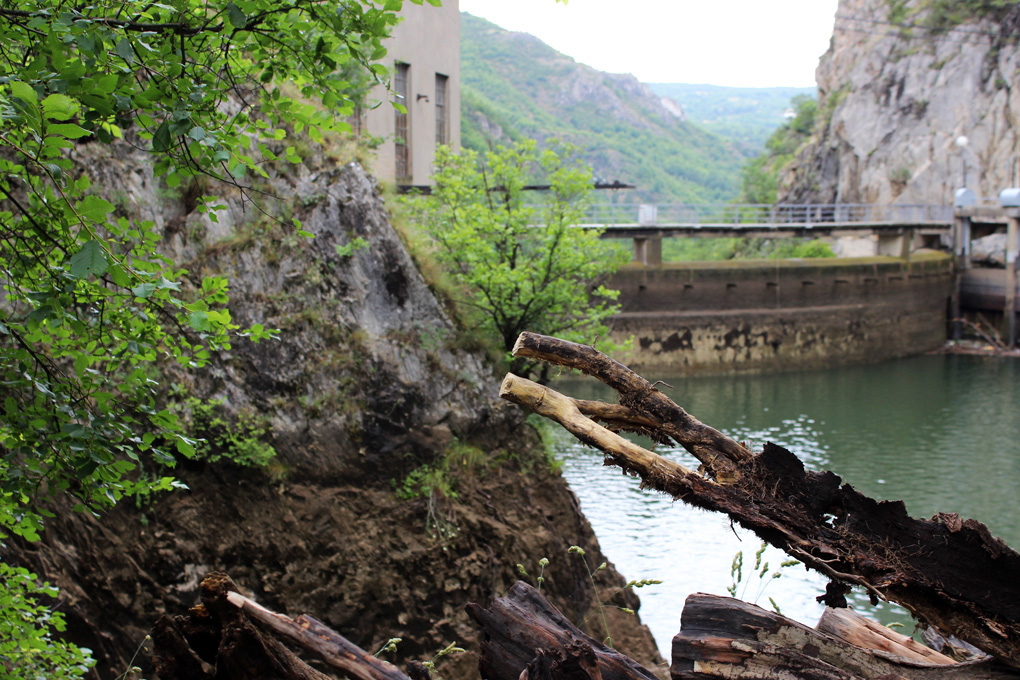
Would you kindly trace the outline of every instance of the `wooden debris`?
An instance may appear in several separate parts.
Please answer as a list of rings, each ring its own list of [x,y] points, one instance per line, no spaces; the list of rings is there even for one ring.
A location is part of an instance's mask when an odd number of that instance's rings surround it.
[[[642,483],[700,508],[721,512],[838,584],[827,604],[840,604],[838,594],[847,583],[862,586],[871,596],[898,602],[922,621],[971,643],[1013,667],[1020,668],[1020,555],[990,534],[985,524],[943,513],[930,520],[910,518],[902,502],[877,501],[859,493],[831,472],[811,472],[788,450],[768,442],[757,455],[689,415],[646,380],[593,348],[525,332],[515,346],[514,355],[536,358],[591,374],[618,391],[620,404],[628,410],[618,412],[617,424],[630,412],[635,423],[647,429],[649,420],[658,423],[659,436],[672,438],[697,456],[714,480],[699,476],[634,444],[621,445],[580,412],[574,400],[511,375],[504,380],[500,396],[558,421],[583,441],[603,450],[606,462],[642,477]]]
[[[154,664],[160,680],[261,680],[265,678],[280,680],[332,680],[336,677],[317,670],[298,657],[275,636],[279,636],[321,658],[328,665],[353,680],[411,680],[394,666],[375,658],[313,618],[303,615],[294,619],[272,612],[240,594],[228,576],[221,572],[211,572],[201,583],[202,603],[190,610],[188,616],[162,616],[153,628]],[[420,670],[416,668],[412,671],[415,680],[424,680]]]
[[[493,680],[655,680],[655,675],[626,656],[584,634],[568,620],[534,588],[522,582],[517,582],[504,597],[495,598],[486,609],[472,603],[467,606],[467,611],[484,632],[479,668],[482,679]]]
[[[1017,680],[1020,676],[1012,670],[990,661],[955,663],[933,652],[929,660],[919,660],[915,651],[912,659],[884,650],[865,648],[739,600],[711,595],[695,594],[689,596],[683,610],[681,631],[673,640],[671,676],[674,680],[706,680],[715,678],[754,680]],[[860,617],[848,617],[839,623],[844,632],[863,624]],[[892,644],[892,648],[900,652],[905,648]],[[885,648],[890,640],[883,636]]]

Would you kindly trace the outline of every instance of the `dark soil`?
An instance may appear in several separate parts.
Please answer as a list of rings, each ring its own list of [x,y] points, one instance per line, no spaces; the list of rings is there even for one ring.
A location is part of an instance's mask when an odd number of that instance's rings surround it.
[[[99,521],[80,516],[56,521],[46,530],[42,543],[24,547],[23,558],[61,586],[72,639],[96,651],[102,678],[120,674],[160,613],[180,614],[197,602],[199,581],[211,570],[224,570],[255,599],[282,613],[309,613],[372,653],[391,637],[402,637],[397,653],[386,657],[403,667],[408,659],[426,660],[453,641],[469,652],[442,660],[438,668],[445,678],[477,678],[478,633],[463,609],[468,602],[486,603],[491,597],[505,593],[517,577],[517,562],[537,577],[539,559],[549,557],[543,591],[571,620],[580,621],[590,614],[594,599],[582,559],[566,552],[571,545],[582,545],[592,570],[605,559],[565,480],[550,471],[538,451],[519,454],[495,453],[488,462],[457,470],[457,499],[400,501],[389,485],[319,485],[312,480],[269,482],[261,472],[213,466],[180,475],[191,490],[172,493],[143,508],[125,507]],[[664,669],[648,630],[633,617],[610,608],[609,625],[615,646],[649,668]],[[625,582],[611,566],[596,576],[606,598]],[[446,530],[446,539],[425,531],[431,513]],[[598,615],[583,627],[597,639],[605,638]],[[612,602],[637,609],[637,597],[628,591]]]

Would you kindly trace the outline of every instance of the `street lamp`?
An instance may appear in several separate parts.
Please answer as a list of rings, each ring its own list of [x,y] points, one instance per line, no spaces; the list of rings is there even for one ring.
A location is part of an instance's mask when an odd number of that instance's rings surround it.
[[[963,189],[967,187],[965,154],[964,151],[969,142],[968,136],[961,135],[956,138],[955,142],[956,146],[960,148],[961,152],[962,171],[963,185],[962,183]]]
[[[954,201],[954,206],[958,208],[973,207],[976,203],[976,197],[973,191],[967,188],[966,169],[965,150],[969,143],[968,137],[961,135],[956,138],[955,142],[956,146],[960,148],[961,156],[963,186],[955,192]]]

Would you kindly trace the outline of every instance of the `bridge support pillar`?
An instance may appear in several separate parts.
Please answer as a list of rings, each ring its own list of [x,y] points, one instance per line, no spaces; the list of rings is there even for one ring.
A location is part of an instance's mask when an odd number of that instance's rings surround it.
[[[1006,268],[1005,296],[1003,313],[1004,319],[1004,336],[1008,339],[1008,347],[1015,347],[1017,340],[1017,278],[1018,250],[1020,250],[1020,211],[1011,211],[1008,217],[1006,250],[1005,254]]]
[[[879,234],[877,240],[876,255],[886,255],[903,259],[908,259],[910,254],[914,233],[913,229],[905,230],[898,234]]]
[[[662,263],[662,238],[658,236],[648,237],[634,238],[634,257],[635,261],[648,266],[660,266]]]

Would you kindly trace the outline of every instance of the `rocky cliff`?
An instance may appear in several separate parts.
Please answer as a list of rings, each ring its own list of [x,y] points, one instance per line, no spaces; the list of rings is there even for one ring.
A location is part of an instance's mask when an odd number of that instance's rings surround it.
[[[164,230],[164,248],[198,280],[206,273],[222,273],[231,279],[231,316],[243,326],[258,323],[281,330],[280,339],[255,344],[240,339],[201,374],[163,375],[168,396],[218,451],[236,446],[273,447],[277,455],[264,467],[241,467],[229,461],[180,461],[176,473],[189,489],[124,504],[100,519],[61,511],[38,543],[8,545],[3,557],[29,565],[62,589],[60,606],[67,614],[71,639],[96,651],[101,678],[121,674],[158,615],[182,613],[196,602],[197,584],[209,570],[225,570],[257,599],[280,611],[312,614],[372,652],[392,637],[404,638],[393,661],[425,660],[454,640],[470,652],[443,662],[439,669],[446,678],[477,678],[478,636],[463,607],[504,592],[515,579],[517,562],[534,569],[540,557],[550,558],[545,589],[570,618],[580,620],[594,603],[586,569],[566,549],[581,544],[595,566],[604,559],[574,497],[519,410],[496,399],[498,379],[437,301],[391,225],[373,181],[355,164],[335,165],[327,159],[297,167],[258,189],[288,199],[270,202],[278,213],[299,218],[314,238],[307,240],[228,192],[218,222],[196,209],[196,196],[223,188],[197,184],[176,192],[155,186],[142,156],[92,148],[79,159],[106,173],[104,185],[122,215],[154,219]],[[613,641],[650,667],[659,660],[650,634],[637,620],[612,610]],[[621,576],[612,570],[602,584],[604,598],[624,584]],[[443,478],[432,493],[413,481],[430,475]],[[625,606],[636,607],[637,598],[627,591]]]
[[[981,196],[995,198],[1001,189],[1015,185],[1020,123],[1020,46],[1020,8],[1014,3],[946,2],[942,0],[840,0],[831,45],[818,66],[819,120],[814,141],[802,151],[781,180],[780,201],[793,202],[951,203],[955,190],[962,186],[965,162],[968,186]],[[955,141],[965,136],[969,144],[961,147]]]

